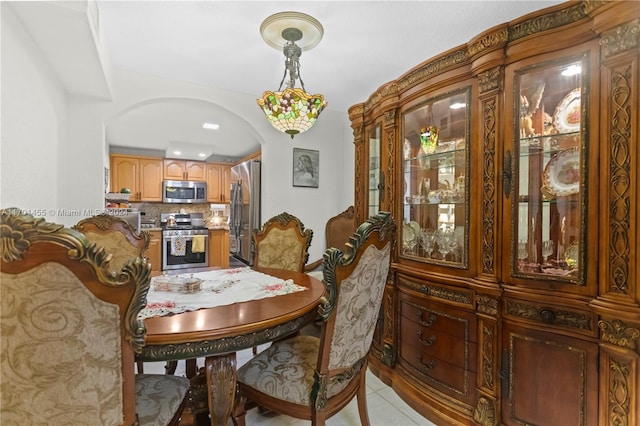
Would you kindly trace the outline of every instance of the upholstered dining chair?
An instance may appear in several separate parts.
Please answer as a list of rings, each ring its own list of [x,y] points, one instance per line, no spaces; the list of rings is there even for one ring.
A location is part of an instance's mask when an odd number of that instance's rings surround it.
[[[313,231],[305,228],[304,224],[296,217],[286,212],[283,212],[264,223],[260,229],[252,230],[252,254],[254,266],[280,269],[298,272],[303,272],[309,256],[308,252],[313,235]]]
[[[117,277],[108,271],[111,255],[77,231],[24,214],[18,209],[0,210],[0,295],[2,341],[0,415],[3,424],[150,425],[177,424],[186,400],[189,382],[186,378],[167,375],[134,374],[134,354],[143,348],[146,330],[138,315],[145,304],[150,282],[150,266],[146,259],[138,257],[125,263]]]
[[[346,210],[330,218],[325,225],[325,234],[326,248],[334,247],[344,249],[345,245],[348,241],[349,237],[356,229],[358,224],[356,223],[354,206],[349,206]],[[304,271],[317,278],[322,279],[322,265],[323,259],[321,258],[305,265]]]
[[[388,274],[395,237],[395,223],[389,213],[380,212],[363,223],[351,237],[344,252],[336,248],[328,248],[323,257],[325,294],[318,311],[323,319],[319,337],[300,335],[275,343],[242,366],[237,372],[238,392],[233,420],[240,425],[244,425],[246,403],[301,419],[311,420],[313,425],[324,425],[326,420],[344,407],[356,396],[361,424],[369,425],[366,401],[366,383],[367,357],[370,348]]]
[[[150,236],[149,232],[145,231],[138,233],[129,223],[122,219],[115,216],[104,213],[83,219],[71,228],[84,234],[89,241],[103,247],[107,253],[111,253],[112,257],[109,266],[109,270],[112,275],[117,275],[128,260],[140,257],[145,257],[150,243]],[[172,373],[176,370],[177,362],[173,361],[168,361],[165,368],[167,372]],[[144,366],[142,362],[137,362],[137,369],[138,373],[144,372]]]
[[[129,223],[122,219],[105,213],[87,218],[80,221],[75,225],[72,228],[84,234],[87,239],[92,243],[97,243],[105,249],[105,251],[112,254],[112,258],[110,264],[110,271],[113,273],[118,273],[127,261],[133,258],[140,257],[145,257],[150,241],[150,236],[149,232],[145,231],[138,233]]]

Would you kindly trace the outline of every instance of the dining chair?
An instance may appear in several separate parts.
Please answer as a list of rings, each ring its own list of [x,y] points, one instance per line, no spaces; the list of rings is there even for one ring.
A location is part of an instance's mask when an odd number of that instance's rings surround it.
[[[105,251],[112,254],[112,258],[110,262],[110,269],[112,273],[119,273],[122,268],[128,260],[138,257],[145,257],[150,243],[150,235],[148,231],[143,231],[139,233],[126,221],[115,216],[104,213],[81,220],[71,228],[75,229],[84,234],[87,239],[92,243],[97,243],[105,249]]]
[[[255,405],[279,413],[302,419],[311,420],[313,425],[324,425],[326,420],[347,405],[356,396],[361,425],[369,425],[366,399],[366,382],[367,358],[371,345],[390,265],[391,253],[394,246],[396,226],[390,213],[380,212],[363,223],[349,239],[344,252],[337,248],[328,248],[323,257],[323,269],[326,292],[317,311],[323,319],[319,337],[300,335],[274,343],[237,370],[238,395],[234,411],[234,421],[239,425],[245,425],[246,407]]]
[[[80,220],[76,225],[71,228],[83,233],[90,243],[95,243],[104,248],[107,253],[111,253],[112,257],[109,265],[110,273],[114,275],[119,274],[125,264],[128,260],[140,257],[145,257],[150,243],[150,233],[147,231],[137,232],[129,223],[122,219],[115,216],[104,213]],[[166,371],[172,374],[176,370],[177,362],[173,361],[168,361],[165,367]],[[137,362],[137,372],[140,373],[144,372],[144,366],[142,362]]]
[[[287,270],[298,272],[303,272],[309,256],[308,252],[313,235],[313,231],[305,228],[304,224],[296,217],[286,212],[283,212],[264,223],[260,229],[252,230],[252,254],[254,266]]]
[[[325,234],[326,248],[334,247],[343,249],[348,241],[350,235],[356,230],[357,226],[355,215],[354,206],[349,206],[346,210],[330,218],[325,225]],[[305,265],[304,271],[317,278],[322,279],[322,265],[323,259],[321,258]]]
[[[0,366],[2,379],[0,415],[3,424],[147,425],[176,425],[187,399],[189,381],[185,378],[167,375],[134,374],[134,356],[144,345],[146,329],[138,314],[145,305],[150,283],[150,265],[146,259],[138,257],[127,262],[116,277],[108,271],[112,255],[77,231],[24,214],[18,209],[0,210],[0,295],[0,325],[2,330]]]

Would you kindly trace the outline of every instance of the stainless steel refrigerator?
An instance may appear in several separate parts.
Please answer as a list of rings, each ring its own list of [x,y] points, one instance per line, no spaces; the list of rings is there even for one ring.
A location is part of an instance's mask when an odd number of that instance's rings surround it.
[[[231,180],[230,223],[230,251],[232,256],[244,263],[250,265],[252,264],[251,251],[251,234],[252,230],[261,226],[260,217],[261,169],[261,163],[257,160],[249,160],[231,168]]]

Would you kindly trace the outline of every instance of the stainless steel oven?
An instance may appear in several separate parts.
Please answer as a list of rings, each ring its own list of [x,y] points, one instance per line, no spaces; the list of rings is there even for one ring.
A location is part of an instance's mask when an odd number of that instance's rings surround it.
[[[191,214],[182,215],[178,214],[174,215],[168,215],[162,214],[161,220],[163,225],[162,236],[162,270],[172,270],[190,268],[207,267],[209,259],[208,253],[209,245],[208,229],[204,227],[191,226]],[[168,222],[175,224],[172,226],[167,226],[167,217],[172,216],[177,220]],[[200,219],[203,214],[199,214]]]

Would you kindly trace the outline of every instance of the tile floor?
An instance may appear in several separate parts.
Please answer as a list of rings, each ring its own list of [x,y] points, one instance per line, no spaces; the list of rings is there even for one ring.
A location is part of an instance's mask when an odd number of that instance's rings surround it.
[[[400,399],[391,388],[386,385],[370,372],[367,372],[367,385],[368,389],[367,400],[370,421],[372,426],[433,426],[435,425],[424,418]],[[271,414],[261,415],[256,408],[247,412],[246,421],[247,426],[255,425],[266,426],[309,426],[310,422],[297,419],[283,415]],[[354,399],[347,407],[327,421],[327,426],[360,426],[356,400]],[[164,374],[164,362],[145,363],[144,368],[145,373]],[[252,357],[252,350],[248,349],[237,353],[238,367]],[[179,362],[175,375],[184,375],[184,362]],[[202,366],[205,361],[199,360],[197,365]],[[259,350],[265,349],[262,345]]]

